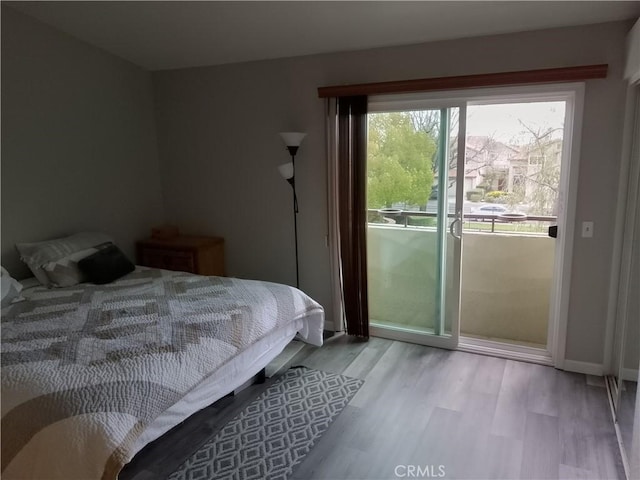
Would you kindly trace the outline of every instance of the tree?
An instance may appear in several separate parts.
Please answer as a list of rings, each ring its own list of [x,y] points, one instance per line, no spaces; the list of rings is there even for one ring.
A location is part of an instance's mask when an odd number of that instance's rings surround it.
[[[429,197],[433,181],[432,160],[436,150],[436,142],[432,136],[423,131],[418,131],[414,126],[409,112],[369,114],[368,163],[368,208],[390,207],[395,203],[425,206]]]
[[[493,151],[496,142],[492,136],[485,137],[482,145],[475,145],[473,149],[467,148],[465,166],[465,175],[478,171],[483,170],[487,167],[492,165],[494,158],[488,155]],[[408,112],[411,118],[412,123],[415,129],[425,133],[431,137],[437,145],[440,133],[441,121],[441,111],[437,109],[431,110],[418,110]],[[459,116],[460,112],[459,108],[451,108],[449,111],[449,123],[448,170],[456,170],[458,162],[458,146]],[[432,168],[435,178],[438,174],[438,165],[435,156],[432,160]],[[455,184],[455,178],[449,179],[449,188]]]
[[[555,215],[556,204],[558,196],[559,184],[561,169],[561,154],[563,127],[552,128],[547,126],[537,127],[530,125],[519,119],[519,122],[523,127],[530,140],[522,149],[528,165],[524,177],[525,196],[531,207],[531,211],[539,215]]]
[[[404,112],[369,114],[368,164],[368,208],[390,207],[394,204],[417,205],[424,209],[430,196],[434,179],[439,174],[436,156],[441,128],[441,110],[417,110]],[[530,205],[530,212],[539,215],[553,215],[555,211],[560,170],[560,153],[562,142],[562,127],[532,126],[518,119],[524,130],[520,136],[505,144],[491,136],[467,136],[465,159],[465,177],[475,173],[485,190],[491,189],[509,190],[509,196],[502,200],[514,209],[524,201]],[[448,172],[442,172],[450,181],[452,186],[455,180],[450,178],[450,172],[457,168],[459,109],[451,109],[448,168]]]

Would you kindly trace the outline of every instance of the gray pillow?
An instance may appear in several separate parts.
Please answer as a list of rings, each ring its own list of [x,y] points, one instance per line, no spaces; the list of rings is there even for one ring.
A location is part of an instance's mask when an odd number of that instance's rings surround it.
[[[25,262],[38,280],[44,285],[53,287],[53,283],[49,278],[44,268],[45,265],[62,259],[75,253],[95,247],[112,241],[110,237],[102,233],[96,232],[82,232],[70,236],[41,242],[31,243],[22,243],[15,245],[20,255],[21,260]]]

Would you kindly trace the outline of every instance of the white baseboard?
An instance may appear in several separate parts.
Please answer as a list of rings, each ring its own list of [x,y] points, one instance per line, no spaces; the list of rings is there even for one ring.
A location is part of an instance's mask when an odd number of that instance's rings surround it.
[[[551,357],[548,353],[542,349],[521,345],[470,337],[461,336],[459,344],[457,349],[466,352],[486,355],[514,360],[551,366],[553,365]]]
[[[598,364],[594,363],[571,360],[566,359],[563,363],[563,370],[578,373],[597,376],[604,376],[604,368],[602,364]]]
[[[325,318],[325,320],[324,329],[327,330],[331,331],[336,332],[336,333],[345,331],[345,327],[341,323],[339,318],[335,318],[331,321],[327,318]]]
[[[569,360],[565,360],[563,369],[567,371],[597,376],[604,376],[604,368],[602,364]],[[622,374],[623,380],[632,381],[638,381],[639,369],[624,368]]]

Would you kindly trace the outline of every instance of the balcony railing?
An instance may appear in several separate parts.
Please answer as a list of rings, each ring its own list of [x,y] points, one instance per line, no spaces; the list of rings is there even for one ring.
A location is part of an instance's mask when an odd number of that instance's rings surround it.
[[[515,216],[509,217],[509,214],[464,213],[463,218],[466,222],[466,229],[496,233],[501,231],[501,233],[531,233],[546,234],[546,227],[550,224],[557,222],[557,216],[547,216],[533,215]],[[432,212],[392,209],[387,211],[376,209],[368,209],[369,223],[388,224],[392,221],[397,225],[405,227],[412,226],[427,226],[429,225],[411,224],[413,218],[431,218],[435,220],[437,217],[437,213]],[[513,229],[500,229],[501,224],[508,224],[521,226],[521,228]],[[476,224],[474,229],[473,222],[478,222],[487,223],[487,228],[482,228]],[[449,213],[447,218],[455,218],[454,213]],[[379,217],[381,221],[374,221]],[[391,221],[382,221],[386,218]]]
[[[535,232],[513,230],[502,236],[499,227],[521,228],[528,223],[546,226],[557,217],[536,216],[528,217],[526,222],[507,222],[497,215],[469,213],[464,215],[465,221],[474,224],[476,218],[484,221],[496,235],[471,230],[465,226],[461,289],[460,316],[462,335],[540,346],[545,345],[555,249],[555,241],[547,236],[544,229]],[[384,219],[377,210],[370,210],[370,221],[367,236],[367,248],[369,279],[369,311],[372,322],[408,328],[434,328],[436,277],[434,273],[438,260],[435,221],[436,213],[404,211],[390,215],[384,211]],[[432,218],[432,226],[411,225],[411,217]],[[447,245],[447,264],[452,266],[453,239],[449,237]]]

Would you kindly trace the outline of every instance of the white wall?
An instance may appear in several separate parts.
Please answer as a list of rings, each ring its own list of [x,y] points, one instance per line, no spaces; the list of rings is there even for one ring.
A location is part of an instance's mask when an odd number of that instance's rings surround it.
[[[151,75],[135,66],[2,5],[2,175],[1,183],[2,247],[2,264],[20,278],[28,273],[15,252],[14,245],[18,242],[43,240],[85,229],[101,230],[110,234],[132,259],[134,240],[148,235],[149,227],[163,221],[162,201],[157,154]]]
[[[640,82],[640,20],[638,20],[629,33],[627,41],[627,57],[625,73],[625,78],[627,78],[631,84]]]
[[[625,92],[623,77],[625,36],[632,24],[628,22],[457,40],[409,46],[154,73],[162,177],[167,219],[192,230],[225,236],[229,274],[292,283],[294,277],[290,189],[279,177],[275,166],[288,160],[277,131],[302,130],[309,134],[302,145],[297,162],[300,206],[301,287],[324,305],[331,321],[329,259],[325,243],[327,223],[324,102],[317,98],[316,90],[319,86],[489,72],[609,63],[608,79],[587,81],[576,224],[588,219],[595,222],[595,236],[591,239],[575,238],[567,348],[567,358],[579,361],[602,363],[608,287]]]

